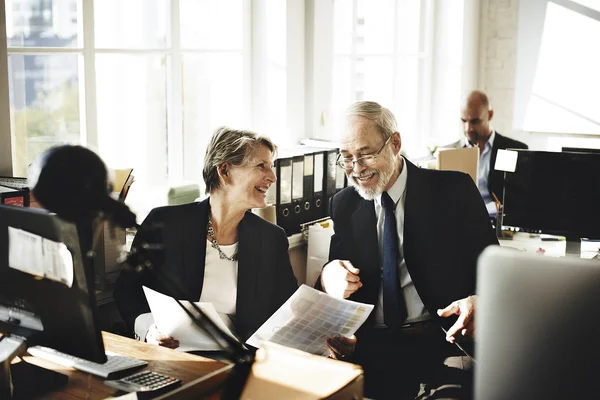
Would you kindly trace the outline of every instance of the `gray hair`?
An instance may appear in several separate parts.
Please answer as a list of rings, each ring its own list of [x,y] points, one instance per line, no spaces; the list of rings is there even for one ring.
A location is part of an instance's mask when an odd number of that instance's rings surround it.
[[[388,109],[375,102],[369,101],[360,101],[354,103],[347,108],[345,114],[347,119],[353,116],[360,116],[366,118],[375,122],[385,141],[397,131],[397,122],[392,112]]]
[[[207,148],[204,160],[203,177],[206,186],[205,193],[208,194],[219,188],[221,185],[218,169],[225,163],[238,166],[247,165],[251,159],[253,151],[262,145],[271,151],[271,153],[276,153],[278,147],[268,138],[246,130],[238,130],[223,126],[215,130]]]

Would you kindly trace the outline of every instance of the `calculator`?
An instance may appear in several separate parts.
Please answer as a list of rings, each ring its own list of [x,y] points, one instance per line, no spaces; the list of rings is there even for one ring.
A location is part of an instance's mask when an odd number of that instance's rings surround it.
[[[120,390],[128,392],[138,392],[139,394],[152,395],[152,396],[167,392],[181,385],[181,380],[152,371],[144,371],[116,380],[108,380],[104,382],[107,385]]]

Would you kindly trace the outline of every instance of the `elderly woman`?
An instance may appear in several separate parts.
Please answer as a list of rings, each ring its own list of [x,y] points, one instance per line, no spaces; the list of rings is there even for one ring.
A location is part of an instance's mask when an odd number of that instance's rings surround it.
[[[156,233],[152,226],[162,225],[161,235],[164,246],[164,258],[160,268],[187,294],[187,298],[193,301],[211,302],[219,313],[228,315],[233,322],[234,330],[241,339],[245,340],[267,320],[296,290],[297,286],[288,255],[288,241],[284,230],[251,213],[248,209],[266,207],[266,191],[276,182],[273,165],[276,146],[267,138],[251,132],[221,127],[215,131],[206,152],[203,173],[208,198],[201,202],[154,209],[145,220],[134,241],[133,247],[153,239]],[[173,348],[179,345],[177,339],[165,335],[158,331],[149,316],[149,308],[142,289],[142,285],[170,295],[163,282],[147,271],[141,273],[123,272],[118,279],[114,295],[118,308],[129,330],[142,340]]]

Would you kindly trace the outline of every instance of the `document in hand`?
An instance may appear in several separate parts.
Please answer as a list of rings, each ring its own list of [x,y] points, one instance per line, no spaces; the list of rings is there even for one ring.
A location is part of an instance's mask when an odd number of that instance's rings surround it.
[[[221,345],[205,332],[196,325],[190,317],[177,303],[175,299],[144,286],[143,289],[151,311],[155,323],[158,329],[161,333],[169,335],[179,341],[180,345],[176,350],[183,351],[211,351],[220,350],[227,346],[226,342],[220,340]],[[223,320],[225,317],[230,325],[230,320],[225,314],[222,318],[211,303],[203,302],[194,303],[207,315],[227,334],[234,337],[229,328]],[[188,301],[181,301],[182,304],[195,315],[197,313],[193,309]]]
[[[266,341],[274,343],[319,355],[330,355],[326,343],[326,339],[337,334],[348,336],[352,336],[366,320],[373,309],[373,305],[365,304],[336,298],[303,284],[245,343],[256,347],[261,347],[261,342]]]

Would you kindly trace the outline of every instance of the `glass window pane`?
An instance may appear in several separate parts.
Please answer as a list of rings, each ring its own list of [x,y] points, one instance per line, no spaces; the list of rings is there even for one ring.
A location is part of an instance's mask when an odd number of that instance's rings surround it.
[[[98,145],[100,154],[109,168],[134,168],[135,179],[142,184],[165,184],[167,180],[167,150],[166,58],[160,55],[118,55],[100,54],[96,56],[98,132]]]
[[[97,48],[134,49],[163,48],[167,45],[167,34],[170,24],[170,9],[168,0],[103,0],[94,2],[95,43]]]
[[[67,143],[78,144],[80,139],[78,55],[9,55],[8,60],[12,141],[15,147],[15,176],[26,176],[28,166],[39,153],[54,145]]]
[[[600,89],[600,80],[597,75],[600,68],[600,52],[597,47],[600,36],[600,21],[588,17],[552,3],[548,3],[544,28],[533,86],[533,95],[550,104],[563,109],[564,113],[571,114],[574,119],[581,119],[587,123],[574,125],[572,130],[566,131],[576,133],[600,133],[600,113],[597,100]],[[552,132],[565,132],[564,127],[558,128],[564,120],[562,113],[552,112],[548,114],[541,112],[536,117],[541,117],[539,126],[556,124],[557,129]],[[590,43],[595,43],[596,50],[590,49]],[[549,110],[540,105],[539,110]],[[539,103],[536,101],[529,106],[533,110],[532,104]],[[533,113],[529,118],[535,120]],[[590,40],[580,40],[586,37]],[[582,130],[585,125],[587,130]]]
[[[344,0],[334,0],[334,9],[333,13],[334,19],[333,26],[334,54],[350,54],[352,50],[352,30],[353,22],[352,18],[353,12],[353,5],[352,1]]]
[[[364,92],[364,98],[356,98],[356,100],[366,100],[375,101],[386,107],[391,107],[393,100],[393,72],[392,57],[365,57],[361,67],[361,63],[357,63],[357,77],[360,77],[361,73],[364,74],[364,83],[361,87],[357,84],[357,93]]]
[[[402,53],[415,54],[419,52],[423,46],[420,46],[421,40],[421,7],[425,7],[425,3],[420,0],[409,0],[405,1],[401,1],[397,3],[398,10],[396,23],[397,35],[397,45],[398,51]]]
[[[243,28],[244,24],[243,17],[244,2],[240,0],[180,0],[181,47],[185,49],[241,49],[244,35]]]
[[[397,60],[394,87],[394,95],[395,99],[393,109],[397,119],[398,127],[403,139],[403,146],[408,153],[414,152],[419,144],[417,139],[418,133],[418,126],[420,95],[419,96],[420,78],[420,62],[418,58],[401,58]]]
[[[39,1],[17,0],[5,0],[7,43],[8,47],[78,47],[78,33],[79,13],[81,6],[81,0]]]
[[[332,76],[333,80],[332,85],[332,114],[335,118],[341,114],[355,99],[352,93],[351,62],[350,57],[334,57],[333,62],[333,71]],[[335,139],[337,139],[340,133],[336,126],[332,132]],[[338,123],[338,121],[334,119],[334,123]]]
[[[371,0],[357,0],[356,35],[357,54],[379,54],[383,53],[388,54],[392,53],[394,49],[394,26],[395,0],[379,0],[375,2]]]
[[[204,149],[215,128],[222,125],[243,129],[247,127],[248,122],[244,117],[245,113],[243,71],[243,59],[241,54],[207,54],[188,54],[183,56],[183,119],[184,141],[184,179],[201,182],[201,168],[203,164]]]

